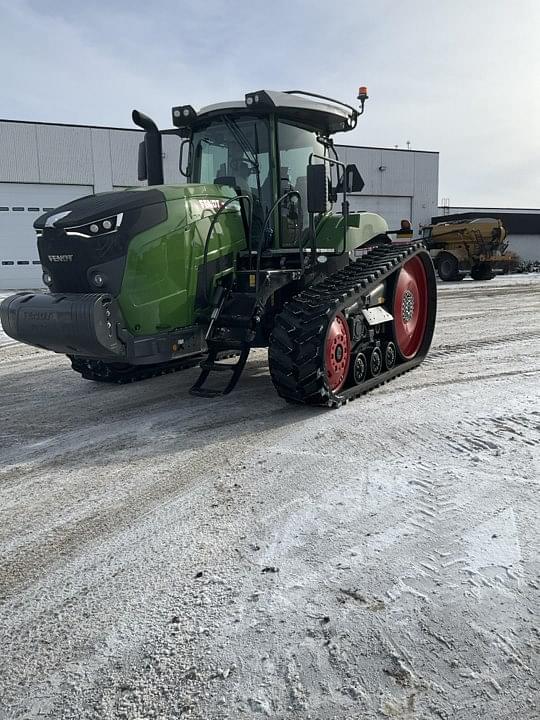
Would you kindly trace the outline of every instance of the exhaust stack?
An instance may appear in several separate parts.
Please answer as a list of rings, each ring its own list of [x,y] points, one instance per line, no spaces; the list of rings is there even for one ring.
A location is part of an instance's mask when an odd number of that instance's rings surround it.
[[[148,116],[138,110],[134,109],[132,113],[133,122],[139,127],[145,131],[144,141],[139,145],[138,168],[138,180],[147,180],[148,185],[160,185],[164,183],[163,170],[162,147],[162,139],[161,134],[155,122]]]

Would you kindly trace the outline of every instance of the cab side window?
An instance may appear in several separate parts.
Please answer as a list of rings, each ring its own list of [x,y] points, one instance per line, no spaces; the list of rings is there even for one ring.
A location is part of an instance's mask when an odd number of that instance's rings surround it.
[[[297,205],[296,201],[284,204],[281,210],[281,223],[282,245],[291,247],[298,245],[300,238],[308,227],[307,196],[307,167],[313,154],[322,156],[326,154],[325,146],[318,141],[315,133],[300,126],[280,121],[278,125],[278,139],[280,170],[280,194],[285,193],[288,189],[295,190],[299,193],[301,199],[298,208],[290,207],[293,203]],[[311,162],[316,163],[323,162],[315,158]]]

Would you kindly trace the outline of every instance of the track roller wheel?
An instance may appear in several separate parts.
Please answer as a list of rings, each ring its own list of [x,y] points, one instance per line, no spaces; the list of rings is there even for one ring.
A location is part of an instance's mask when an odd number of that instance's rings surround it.
[[[361,352],[356,354],[352,363],[351,368],[351,374],[352,380],[354,384],[358,384],[362,383],[366,379],[367,373],[368,364],[366,356],[364,353]]]
[[[328,385],[333,392],[338,392],[343,386],[346,380],[349,368],[351,357],[351,347],[350,334],[347,322],[345,318],[341,313],[337,313],[329,325],[326,336],[325,347],[325,368],[328,380]]]
[[[379,347],[375,347],[370,351],[369,363],[369,367],[371,376],[374,377],[378,376],[381,372],[383,367],[383,358],[381,350]]]
[[[385,369],[389,370],[393,368],[396,362],[397,353],[395,345],[392,341],[388,341],[384,346],[383,352]]]
[[[428,284],[426,272],[423,262],[419,257],[415,256],[405,263],[398,275],[394,289],[393,306],[394,321],[393,325],[395,344],[399,355],[406,360],[412,359],[418,352],[422,345],[428,320]]]

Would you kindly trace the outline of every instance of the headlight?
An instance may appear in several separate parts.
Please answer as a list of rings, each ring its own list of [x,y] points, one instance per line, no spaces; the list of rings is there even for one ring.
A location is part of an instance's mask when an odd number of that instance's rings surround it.
[[[49,272],[45,270],[42,275],[42,279],[44,283],[49,288],[52,284],[52,278]]]
[[[106,281],[106,277],[101,273],[97,272],[99,273],[95,273],[92,277],[92,281],[95,286],[99,288],[103,287]]]
[[[71,236],[90,237],[103,235],[114,232],[120,227],[123,217],[123,213],[116,214],[117,215],[94,221],[91,223],[85,225],[66,228],[66,235]]]

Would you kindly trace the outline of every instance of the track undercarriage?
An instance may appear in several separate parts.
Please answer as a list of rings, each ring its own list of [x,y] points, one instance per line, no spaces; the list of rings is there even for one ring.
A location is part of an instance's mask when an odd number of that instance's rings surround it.
[[[436,310],[436,287],[433,267],[429,255],[421,243],[404,246],[382,246],[371,251],[365,257],[296,296],[277,318],[269,350],[269,362],[272,379],[279,394],[289,402],[336,407],[411,369],[421,363],[428,351],[433,334]],[[384,305],[391,310],[387,320],[370,325],[368,321],[372,295],[383,282],[387,296]]]
[[[276,319],[269,345],[269,364],[272,380],[279,394],[288,402],[336,407],[413,368],[425,358],[432,339],[436,309],[436,288],[433,267],[429,255],[421,243],[403,246],[385,245],[372,249],[364,257],[305,289],[288,302]],[[194,367],[206,357],[199,354],[169,362],[140,367],[71,357],[73,368],[89,380],[124,384]],[[231,356],[231,352],[221,354],[219,360]]]

